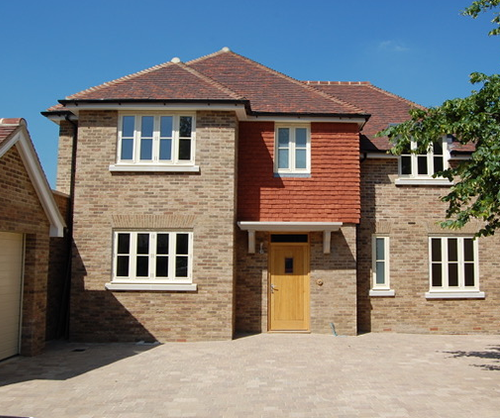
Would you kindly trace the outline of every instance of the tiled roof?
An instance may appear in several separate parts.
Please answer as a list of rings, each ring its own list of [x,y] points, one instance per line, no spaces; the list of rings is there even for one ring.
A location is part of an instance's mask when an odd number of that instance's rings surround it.
[[[228,50],[222,50],[213,54],[188,62],[187,65],[223,84],[250,100],[252,110],[256,112],[271,113],[298,113],[321,114],[364,114],[363,110],[349,103],[338,98],[332,97],[312,88],[301,82]]]
[[[328,95],[301,82],[228,50],[225,48],[220,51],[184,64],[175,60],[85,90],[67,97],[65,100],[165,100],[173,101],[198,100],[248,101],[252,111],[259,113],[286,113],[344,115],[356,115],[365,114],[363,110],[341,99]],[[64,107],[60,105],[50,107],[49,111],[64,111]]]
[[[0,144],[10,137],[19,127],[27,124],[23,118],[0,118]]]
[[[362,149],[367,151],[386,150],[390,148],[389,142],[387,137],[375,137],[376,133],[386,128],[392,123],[400,123],[409,119],[408,111],[412,108],[419,108],[423,109],[424,107],[381,89],[368,82],[329,82],[307,81],[306,84],[333,96],[352,103],[370,113],[371,117],[366,124],[362,132]]]
[[[96,86],[67,97],[68,100],[130,99],[139,100],[160,99],[173,100],[244,100],[243,96],[236,94],[227,88],[179,62],[170,62],[161,65]]]

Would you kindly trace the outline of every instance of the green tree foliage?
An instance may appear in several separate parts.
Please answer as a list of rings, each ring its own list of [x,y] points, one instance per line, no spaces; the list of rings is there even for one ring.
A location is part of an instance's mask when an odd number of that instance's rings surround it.
[[[446,101],[441,106],[424,110],[414,109],[410,111],[410,120],[399,125],[390,127],[378,134],[388,135],[393,143],[392,153],[399,154],[410,147],[412,140],[418,148],[411,152],[422,153],[429,149],[433,142],[440,140],[445,135],[453,135],[460,144],[473,144],[475,149],[470,160],[456,162],[450,167],[434,175],[442,176],[454,182],[449,193],[441,199],[448,203],[446,218],[440,225],[453,229],[459,229],[474,219],[482,221],[483,227],[477,232],[477,236],[493,235],[500,226],[500,75],[496,74],[490,76],[480,73],[473,73],[470,77],[471,84],[479,86],[479,90],[473,90],[471,96]],[[497,26],[488,35],[500,35],[500,12],[496,11],[500,4],[500,0],[479,0],[474,2],[461,13],[476,19],[482,12],[493,12],[494,16],[492,23]]]
[[[472,17],[477,18],[480,13],[490,11],[494,9],[500,5],[500,0],[479,0],[474,2],[462,12],[463,15]],[[500,35],[500,12],[493,12],[494,18],[490,21],[498,27],[492,29],[489,33],[489,35]]]
[[[459,229],[472,220],[482,221],[483,227],[477,232],[477,236],[493,235],[500,227],[500,75],[496,74],[490,76],[480,73],[473,73],[470,77],[470,82],[480,88],[472,91],[471,96],[446,101],[441,106],[427,109],[414,109],[410,111],[410,120],[399,125],[390,127],[378,134],[388,135],[393,143],[392,153],[399,154],[410,147],[412,140],[418,148],[411,152],[422,153],[429,149],[432,143],[439,140],[445,135],[453,135],[460,144],[473,144],[475,148],[470,160],[454,162],[452,166],[434,175],[442,176],[454,182],[449,193],[441,199],[448,203],[446,218],[440,225],[453,229]],[[494,16],[492,23],[497,26],[488,35],[500,35],[500,29],[500,0],[479,0],[474,2],[461,13],[476,19],[482,12],[492,12]]]
[[[470,96],[446,101],[441,106],[427,109],[412,109],[410,113],[411,119],[406,122],[388,128],[379,135],[388,135],[393,142],[392,154],[400,154],[409,147],[412,140],[418,146],[414,152],[425,153],[432,143],[441,139],[443,135],[452,134],[460,144],[475,144],[475,150],[470,161],[458,161],[450,167],[435,174],[455,181],[447,195],[441,199],[449,204],[446,214],[447,221],[442,222],[442,226],[457,230],[473,219],[484,221],[484,226],[477,235],[492,235],[500,226],[500,75],[489,76],[479,73],[472,73],[470,82],[481,86],[479,90],[473,91]]]

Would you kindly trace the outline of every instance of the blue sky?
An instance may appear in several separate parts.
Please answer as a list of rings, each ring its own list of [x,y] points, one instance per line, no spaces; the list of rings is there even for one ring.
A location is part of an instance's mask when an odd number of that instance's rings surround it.
[[[2,44],[0,72],[0,117],[24,117],[51,185],[55,186],[58,128],[39,113],[66,96],[89,87],[165,62],[176,56],[185,61],[215,52],[224,46],[274,69],[301,80],[369,81],[382,88],[426,106],[438,106],[446,99],[467,96],[473,87],[467,82],[470,72],[498,73],[500,37],[487,37],[492,15],[485,15],[475,20],[459,14],[472,0],[421,0],[417,1],[383,0],[340,1],[336,0],[254,0],[250,2],[238,0],[185,1],[155,0],[89,0],[74,2],[45,2],[31,0],[5,1],[1,2],[2,23],[0,29]]]

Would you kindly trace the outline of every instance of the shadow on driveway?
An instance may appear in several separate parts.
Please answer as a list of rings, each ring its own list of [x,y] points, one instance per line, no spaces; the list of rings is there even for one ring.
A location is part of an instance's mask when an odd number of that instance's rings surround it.
[[[489,346],[486,351],[445,351],[444,353],[449,354],[454,358],[466,357],[467,358],[476,358],[488,360],[493,360],[493,364],[473,364],[474,368],[475,367],[483,368],[484,370],[495,371],[500,371],[500,346]]]
[[[160,344],[132,343],[71,343],[63,341],[53,341],[47,343],[44,353],[35,357],[27,357],[17,356],[0,362],[0,387],[21,382],[35,380],[65,380],[111,364],[156,348]]]

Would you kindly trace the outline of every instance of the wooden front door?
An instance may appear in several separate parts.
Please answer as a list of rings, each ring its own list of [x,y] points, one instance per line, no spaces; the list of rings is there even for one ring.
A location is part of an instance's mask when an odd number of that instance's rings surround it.
[[[309,331],[309,244],[288,243],[271,244],[270,260],[269,291],[269,331]]]

